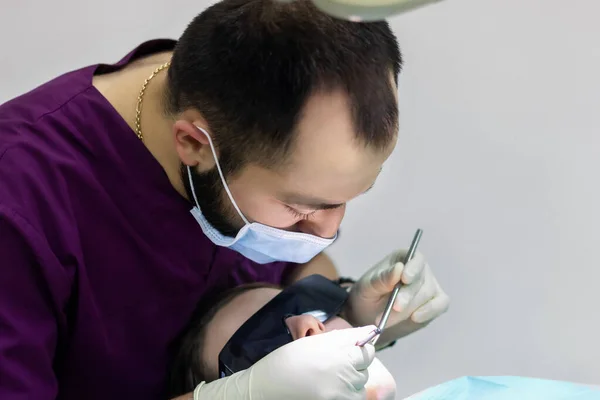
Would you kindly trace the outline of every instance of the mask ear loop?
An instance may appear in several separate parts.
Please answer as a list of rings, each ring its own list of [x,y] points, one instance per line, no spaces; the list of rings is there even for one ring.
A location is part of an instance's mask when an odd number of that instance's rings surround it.
[[[223,173],[220,166],[214,145],[209,134],[202,128],[196,126],[196,128],[202,132],[207,138],[215,161],[216,166],[225,190],[228,196],[234,207],[246,225],[250,224],[236,203],[231,193],[226,181]],[[190,166],[187,166],[188,172],[188,176],[194,199],[196,206],[200,209],[193,184],[191,175]]]
[[[188,179],[191,190],[193,197],[195,203],[197,208],[200,209],[200,207],[198,201],[193,183],[192,178],[190,167],[191,166],[185,166],[187,167]]]

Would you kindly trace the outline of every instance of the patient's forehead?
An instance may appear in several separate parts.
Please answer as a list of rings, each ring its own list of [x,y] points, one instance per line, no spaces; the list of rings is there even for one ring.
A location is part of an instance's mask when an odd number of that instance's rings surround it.
[[[213,380],[218,377],[218,356],[223,347],[231,337],[241,326],[246,321],[255,313],[282,291],[280,289],[272,288],[256,288],[244,292],[238,295],[218,311],[206,328],[205,340],[203,348],[203,361],[212,375]]]

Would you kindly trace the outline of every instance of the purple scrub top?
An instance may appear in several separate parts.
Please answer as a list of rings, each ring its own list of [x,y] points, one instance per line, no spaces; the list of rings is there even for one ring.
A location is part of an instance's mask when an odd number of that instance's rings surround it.
[[[115,65],[94,65],[68,73],[0,106],[0,399],[13,400],[164,400],[168,365],[174,350],[173,342],[185,326],[198,302],[210,292],[224,290],[239,284],[258,281],[280,284],[292,263],[255,264],[234,251],[217,247],[206,238],[190,212],[191,204],[176,192],[159,164],[113,107],[92,85],[93,75],[117,70],[136,58],[173,49],[175,41],[157,40],[143,44]]]

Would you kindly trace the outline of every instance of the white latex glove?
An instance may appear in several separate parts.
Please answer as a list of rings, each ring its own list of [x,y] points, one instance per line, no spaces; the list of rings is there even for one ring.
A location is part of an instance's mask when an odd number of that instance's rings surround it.
[[[387,343],[407,335],[421,328],[448,310],[450,300],[447,294],[443,291],[421,253],[416,252],[410,262],[405,266],[402,261],[408,251],[400,250],[389,255],[366,272],[352,288],[344,312],[346,318],[352,325],[359,326],[370,324],[378,324],[391,293],[398,282],[403,284],[400,290],[384,332],[381,336],[378,345]]]
[[[248,369],[209,383],[201,383],[194,392],[194,400],[215,400],[219,399],[236,400],[367,400],[365,385],[368,379],[367,369],[374,360],[375,349],[371,344],[361,348],[356,346],[356,342],[369,333],[375,326],[338,330],[299,339],[279,348],[262,359]]]
[[[368,369],[369,377],[365,387],[367,394],[367,400],[394,400],[396,395],[396,382],[391,374],[377,357]]]

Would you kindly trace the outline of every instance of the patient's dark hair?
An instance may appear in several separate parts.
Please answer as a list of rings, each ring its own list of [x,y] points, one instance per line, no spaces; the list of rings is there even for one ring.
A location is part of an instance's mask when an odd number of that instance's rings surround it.
[[[189,109],[199,110],[206,122],[219,153],[222,170],[228,176],[249,162],[269,168],[285,163],[294,143],[297,124],[307,100],[317,92],[327,93],[340,90],[348,95],[357,142],[378,150],[387,147],[396,136],[398,117],[395,81],[400,71],[402,60],[396,37],[386,21],[362,23],[351,22],[331,17],[319,10],[309,0],[298,0],[288,3],[271,0],[223,0],[209,7],[194,19],[184,31],[175,48],[168,74],[166,101],[167,112],[173,115]]]
[[[282,287],[274,284],[266,283],[251,283],[239,286],[208,298],[199,304],[190,322],[177,343],[178,348],[169,373],[169,379],[168,398],[174,398],[192,392],[199,383],[203,381],[209,382],[211,378],[207,372],[207,367],[204,363],[202,357],[207,326],[219,311],[236,297],[250,290],[262,288],[270,288],[281,289]]]

